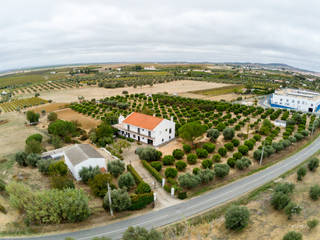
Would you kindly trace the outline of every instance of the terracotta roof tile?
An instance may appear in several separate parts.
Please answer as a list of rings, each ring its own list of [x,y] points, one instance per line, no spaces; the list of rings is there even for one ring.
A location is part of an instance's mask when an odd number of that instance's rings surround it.
[[[134,112],[130,114],[123,122],[124,123],[142,128],[150,130],[152,130],[164,119],[156,117],[140,113]]]

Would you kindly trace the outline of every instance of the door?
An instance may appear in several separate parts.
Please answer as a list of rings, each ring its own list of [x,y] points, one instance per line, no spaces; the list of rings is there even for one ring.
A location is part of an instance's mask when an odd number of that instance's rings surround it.
[[[140,142],[140,136],[138,136],[138,142]]]
[[[149,139],[148,140],[148,144],[153,145],[153,140]]]

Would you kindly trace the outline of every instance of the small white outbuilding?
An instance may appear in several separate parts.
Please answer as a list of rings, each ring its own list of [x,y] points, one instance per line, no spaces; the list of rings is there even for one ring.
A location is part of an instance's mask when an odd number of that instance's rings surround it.
[[[78,181],[81,180],[79,173],[83,167],[98,167],[103,170],[105,171],[106,169],[106,161],[104,157],[92,147],[88,144],[76,144],[64,151],[63,156],[64,154],[65,162],[66,164],[76,180]]]

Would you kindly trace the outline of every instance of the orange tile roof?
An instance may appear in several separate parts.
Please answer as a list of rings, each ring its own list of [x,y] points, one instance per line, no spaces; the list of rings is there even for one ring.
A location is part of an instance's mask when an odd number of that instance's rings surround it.
[[[156,117],[140,113],[134,112],[132,113],[122,122],[128,124],[142,128],[150,130],[152,130],[164,119]]]

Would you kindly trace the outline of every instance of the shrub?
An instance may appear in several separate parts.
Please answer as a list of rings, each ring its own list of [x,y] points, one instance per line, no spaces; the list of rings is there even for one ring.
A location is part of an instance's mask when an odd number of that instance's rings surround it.
[[[320,186],[317,184],[315,185],[310,188],[309,195],[312,200],[318,200],[320,196]]]
[[[26,116],[27,120],[31,123],[34,123],[39,121],[40,115],[39,113],[35,113],[34,111],[27,111]]]
[[[129,210],[137,210],[145,208],[148,204],[152,203],[154,200],[153,192],[148,192],[150,193],[136,194],[131,194],[130,199],[131,197],[131,207],[130,205]]]
[[[162,153],[154,148],[152,147],[138,147],[135,152],[139,157],[141,160],[145,160],[149,162],[154,161],[159,161],[161,159]]]
[[[236,206],[232,206],[232,207],[228,209],[225,215],[225,225],[227,229],[238,231],[244,229],[248,224],[250,215],[249,211],[246,207]]]
[[[262,150],[258,149],[256,151],[255,149],[253,156],[255,160],[260,161],[262,154]]]
[[[314,228],[318,225],[319,221],[316,219],[311,220],[307,221],[307,225],[309,229],[310,230]]]
[[[163,238],[161,233],[153,229],[152,229],[148,232],[149,231],[144,228],[140,227],[129,227],[124,233],[122,237],[122,240],[162,240]]]
[[[179,171],[183,171],[186,167],[187,165],[184,161],[180,160],[178,161],[177,161],[175,165],[176,165],[176,169]]]
[[[143,179],[141,177],[132,166],[133,165],[128,164],[130,165],[127,165],[127,170],[131,173],[134,178],[137,185],[139,185],[142,181],[143,183]]]
[[[221,160],[221,155],[219,154],[215,154],[212,156],[212,160],[215,162],[220,162]]]
[[[295,185],[291,183],[280,183],[282,184],[277,184],[275,188],[275,192],[281,192],[288,195],[292,193],[293,193],[293,191],[295,187]]]
[[[183,144],[183,149],[185,153],[190,153],[191,149],[191,146],[188,144]]]
[[[85,220],[90,214],[87,195],[81,190],[77,189],[69,189],[60,190],[54,189],[42,191],[33,191],[28,187],[21,183],[12,182],[7,186],[7,190],[11,204],[24,213],[26,222],[34,224],[58,224],[64,222],[79,222]],[[75,207],[75,202],[78,205]]]
[[[302,210],[300,206],[299,206],[295,203],[294,202],[290,202],[284,209],[285,212],[288,217],[289,221],[291,219],[293,214],[297,215],[300,214],[301,210]]]
[[[291,143],[294,143],[298,140],[293,136],[289,136],[289,138],[288,138]]]
[[[49,175],[49,166],[55,161],[52,159],[40,159],[37,163],[37,165],[39,172],[45,175]]]
[[[301,167],[297,170],[297,179],[300,181],[302,181],[302,178],[307,174],[307,170],[306,167],[303,166]]]
[[[214,167],[214,171],[216,176],[220,178],[222,178],[228,175],[230,170],[230,167],[226,164],[215,164]]]
[[[161,171],[162,167],[162,163],[159,161],[156,161],[152,162],[149,164],[159,172]]]
[[[231,141],[234,147],[235,147],[239,146],[240,142],[238,139],[232,139],[232,141]]]
[[[237,152],[233,154],[233,158],[237,159],[241,159],[242,157],[242,153],[238,152]]]
[[[178,129],[178,135],[182,138],[187,141],[193,142],[193,140],[197,137],[201,136],[206,130],[206,127],[198,122],[189,122],[185,124]]]
[[[256,133],[253,137],[256,141],[260,141],[261,139],[261,135],[257,134]]]
[[[246,157],[242,157],[241,159],[236,160],[235,165],[237,169],[242,170],[246,169],[247,168],[251,165],[251,161],[247,158]]]
[[[168,155],[164,156],[162,160],[164,165],[173,165],[175,161],[174,157],[171,155]]]
[[[212,168],[213,162],[211,159],[206,159],[201,162],[203,163],[201,163],[203,168],[205,169],[210,168],[208,169]]]
[[[272,145],[272,146],[276,151],[277,152],[278,152],[284,149],[284,147],[282,143],[281,142],[275,143],[277,142],[273,142]]]
[[[208,155],[208,151],[202,148],[198,148],[197,150],[196,148],[196,153],[198,157],[199,158],[206,158]]]
[[[34,135],[30,135],[26,140],[26,144],[29,144],[32,140],[39,141],[37,142],[41,143],[43,138],[41,134],[32,134]]]
[[[234,129],[232,128],[228,128],[228,127],[223,130],[223,135],[225,140],[230,140],[234,137],[235,133]]]
[[[100,174],[96,174],[93,178],[89,180],[89,185],[93,194],[96,196],[103,198],[108,190],[108,189],[107,185],[111,183],[112,178],[110,174],[102,173],[98,173]]]
[[[175,149],[174,151],[173,149],[173,154],[172,154],[175,159],[182,159],[184,155],[184,152],[180,149]]]
[[[136,192],[138,194],[149,193],[151,192],[151,188],[150,185],[144,182],[140,182],[137,187]]]
[[[66,176],[52,176],[51,179],[50,184],[51,182],[51,187],[57,189],[61,190],[69,188],[75,188],[73,181],[73,180]]]
[[[28,155],[26,159],[26,162],[28,166],[36,167],[38,162],[39,161],[41,160],[41,156],[40,155],[35,153],[32,153]]]
[[[243,155],[247,155],[247,154],[249,150],[248,146],[244,145],[242,145],[238,147],[238,151]]]
[[[289,196],[288,195],[281,192],[274,192],[271,198],[271,204],[276,210],[280,210],[283,209],[289,204],[290,200]]]
[[[187,198],[187,192],[178,192],[178,199],[181,199],[182,200]]]
[[[227,161],[227,164],[232,168],[236,167],[235,166],[235,162],[237,161],[233,158],[229,158]]]
[[[312,158],[308,163],[308,167],[310,171],[315,171],[319,166],[319,159],[317,158]]]
[[[54,176],[65,176],[67,174],[68,170],[68,168],[66,164],[62,161],[58,161],[54,162],[50,165],[48,169],[49,175]]]
[[[304,137],[305,136],[300,133],[295,133],[294,136],[297,140],[298,141],[302,140]]]
[[[187,173],[179,176],[178,179],[179,185],[183,188],[185,188],[190,189],[195,187],[199,185],[201,180],[200,181],[200,177],[198,175],[194,175],[189,173]]]
[[[125,189],[114,189],[113,191],[112,189],[110,193],[111,197],[111,201],[112,209],[117,212],[123,211],[128,209],[131,205],[131,199],[128,193]],[[104,209],[109,210],[110,206],[108,195],[109,194],[105,194],[103,202],[103,205]]]
[[[303,238],[302,239],[302,234],[294,231],[291,231],[287,233],[282,239],[283,240],[302,240]]]
[[[124,188],[125,186],[129,191],[134,185],[135,187],[135,181],[131,173],[129,172],[121,174],[118,180],[118,185],[120,188]]]
[[[15,154],[15,161],[21,166],[27,166],[26,160],[27,156],[28,155],[24,152],[19,152]]]
[[[197,155],[192,153],[191,153],[187,155],[187,160],[189,164],[196,164],[197,162]]]
[[[200,171],[200,169],[196,167],[197,168],[193,168],[193,171],[192,171],[194,175],[197,175]]]
[[[215,149],[216,145],[215,147],[215,144],[208,142],[207,143],[203,143],[205,144],[201,147],[206,150],[207,150],[208,153],[212,153]]]
[[[226,148],[222,147],[218,149],[218,152],[222,157],[226,156],[227,151]]]
[[[47,119],[48,117],[48,121],[52,122],[57,120],[58,118],[57,114],[55,112],[51,112],[49,113]]]
[[[234,147],[234,145],[230,142],[225,144],[224,143],[224,147],[229,151],[233,151]]]
[[[109,162],[108,163],[108,171],[115,177],[117,177],[124,172],[125,168],[125,164],[120,160],[114,160]]]
[[[252,150],[253,149],[255,144],[254,145],[253,141],[250,140],[246,140],[244,143],[244,145],[248,147],[249,150]]]
[[[165,174],[166,178],[170,178],[168,177],[173,178],[174,178],[176,177],[178,173],[177,169],[169,167],[169,169],[168,167],[165,171]]]
[[[162,178],[163,178],[161,174],[148,163],[147,161],[143,160],[142,159],[142,163],[145,168],[149,171],[151,175],[155,177],[157,181],[161,183],[162,182]]]
[[[220,131],[216,129],[209,129],[207,132],[207,137],[211,139],[209,140],[213,142],[219,137],[220,134]]]
[[[7,184],[3,181],[5,180],[0,179],[0,192],[5,191],[6,185]]]
[[[215,175],[215,172],[208,169],[203,169],[205,170],[200,170],[198,174],[196,175],[200,177],[200,179],[201,183],[206,184],[213,180]]]
[[[83,182],[87,184],[89,181],[90,180],[94,178],[97,174],[101,173],[99,167],[95,167],[89,166],[88,168],[86,167],[81,167],[83,168],[79,171],[79,175],[82,181]]]
[[[36,140],[32,139],[25,145],[25,152],[29,154],[32,153],[40,153],[42,152],[42,148],[41,143]]]

